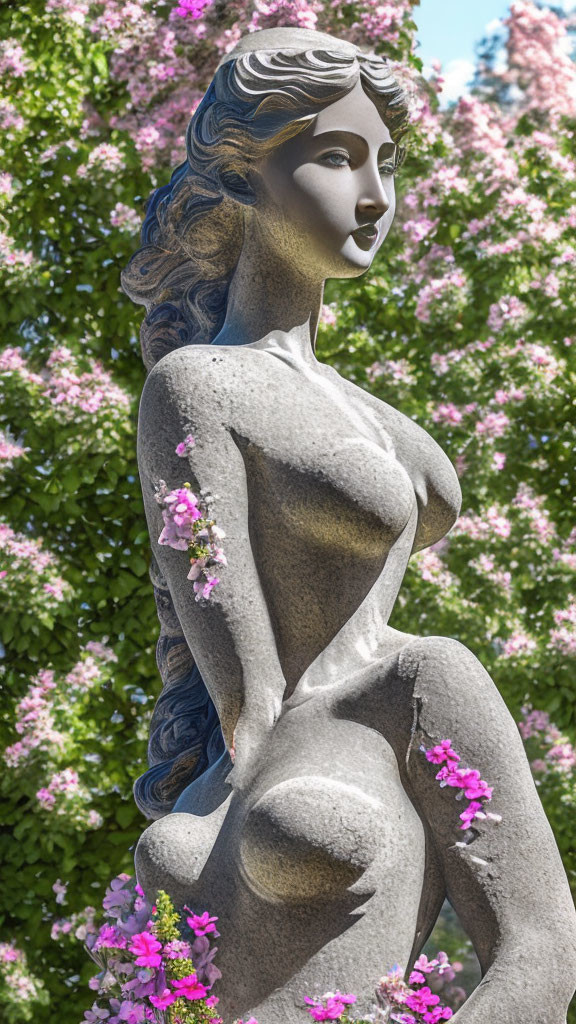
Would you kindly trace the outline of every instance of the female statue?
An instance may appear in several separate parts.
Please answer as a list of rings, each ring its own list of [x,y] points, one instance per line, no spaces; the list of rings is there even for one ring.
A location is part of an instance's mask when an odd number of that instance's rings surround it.
[[[148,310],[141,337],[149,375],[140,405],[139,464],[154,557],[153,574],[162,629],[157,653],[164,684],[152,723],[149,770],[136,784],[136,800],[153,823],[143,834],[136,852],[137,876],[149,895],[165,888],[177,902],[219,917],[220,1010],[225,1018],[255,1015],[261,1024],[304,1021],[303,996],[338,989],[357,993],[359,1010],[368,1011],[377,979],[396,963],[408,968],[429,935],[446,894],[474,943],[485,976],[454,1019],[459,1024],[563,1024],[576,966],[576,929],[563,867],[535,790],[517,730],[490,678],[471,653],[453,639],[406,635],[387,625],[410,554],[443,538],[457,517],[461,492],[453,468],[434,440],[408,418],[317,361],[314,344],[325,279],[362,275],[385,239],[394,216],[394,172],[401,159],[407,104],[385,61],[326,35],[285,27],[247,35],[223,60],[188,129],[188,160],[151,199],[143,231],[144,244],[124,274],[124,289]],[[197,601],[184,552],[157,543],[164,524],[155,494],[161,480],[174,489],[187,480],[225,536],[226,565],[208,601]],[[466,765],[477,769],[494,789],[492,806],[502,823],[478,819],[463,841],[453,788],[441,788],[422,750],[448,737]],[[186,463],[174,450],[190,434]]]

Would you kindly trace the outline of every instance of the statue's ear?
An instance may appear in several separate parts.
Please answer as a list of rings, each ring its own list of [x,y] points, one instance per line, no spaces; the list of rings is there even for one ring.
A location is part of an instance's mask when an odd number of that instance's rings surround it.
[[[219,175],[219,181],[223,193],[243,205],[254,205],[256,201],[256,194],[246,178],[237,171],[232,169],[223,169]]]

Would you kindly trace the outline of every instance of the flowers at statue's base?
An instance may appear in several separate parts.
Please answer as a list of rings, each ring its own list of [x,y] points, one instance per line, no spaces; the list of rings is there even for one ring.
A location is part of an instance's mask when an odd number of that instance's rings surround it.
[[[86,947],[101,971],[89,984],[99,997],[85,1014],[84,1021],[93,1024],[99,1020],[111,1024],[138,1024],[142,1022],[190,1024],[223,1024],[215,1010],[219,998],[210,993],[211,986],[222,975],[212,962],[217,949],[210,946],[210,936],[216,938],[215,921],[206,913],[191,916],[190,932],[166,893],[158,892],[155,907],[148,903],[141,888],[129,876],[122,874],[112,881],[103,903],[107,919],[100,929],[87,937]],[[205,927],[193,928],[194,922]]]

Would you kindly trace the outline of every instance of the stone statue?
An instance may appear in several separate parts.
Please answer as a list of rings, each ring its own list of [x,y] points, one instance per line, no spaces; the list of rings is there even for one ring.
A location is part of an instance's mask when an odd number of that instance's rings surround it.
[[[322,33],[284,27],[247,35],[222,62],[188,129],[188,161],[151,197],[141,248],[122,277],[127,294],[148,308],[141,340],[149,375],[141,401],[139,463],[153,552],[153,576],[161,625],[158,659],[164,685],[152,722],[149,771],[135,784],[136,801],[152,822],[135,851],[138,878],[150,897],[162,887],[179,903],[219,916],[220,1011],[226,1020],[254,1015],[261,1024],[304,1022],[303,996],[338,989],[357,993],[359,1011],[368,1011],[377,979],[396,963],[408,968],[418,954],[447,895],[476,947],[484,979],[453,1019],[461,1024],[563,1024],[576,970],[576,927],[562,864],[536,792],[517,729],[489,676],[471,653],[454,639],[406,635],[387,625],[411,553],[443,538],[458,516],[460,497],[457,475],[436,442],[410,419],[343,378],[314,354],[324,280],[364,274],[386,237],[395,214],[394,179],[407,119],[406,99],[384,60]],[[209,600],[196,600],[184,552],[157,543],[164,521],[155,493],[161,480],[174,489],[187,481],[223,532],[226,560]],[[454,789],[439,787],[435,768],[421,752],[444,739],[495,789],[491,808],[503,821],[476,820],[463,841]],[[174,450],[190,434],[195,442],[183,460]]]

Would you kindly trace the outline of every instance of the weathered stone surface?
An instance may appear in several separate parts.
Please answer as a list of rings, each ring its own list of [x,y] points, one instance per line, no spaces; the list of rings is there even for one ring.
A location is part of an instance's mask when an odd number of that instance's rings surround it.
[[[460,495],[456,474],[437,444],[411,420],[339,376],[315,358],[314,339],[325,278],[362,274],[386,236],[394,213],[394,179],[378,168],[393,146],[390,119],[356,69],[331,99],[293,105],[292,119],[315,112],[306,130],[271,149],[235,171],[245,183],[237,261],[230,271],[223,318],[201,344],[184,344],[163,357],[148,378],[140,408],[139,463],[153,550],[163,632],[159,653],[165,684],[151,745],[155,774],[140,803],[160,815],[167,792],[173,809],[146,829],[135,853],[138,878],[149,895],[166,888],[178,902],[219,915],[221,1012],[226,1019],[255,1015],[261,1024],[304,1022],[303,997],[337,989],[357,993],[359,1010],[369,1011],[375,982],[396,962],[406,967],[422,947],[447,893],[471,936],[487,976],[455,1018],[459,1024],[563,1024],[575,971],[575,924],[567,883],[515,726],[490,678],[472,654],[454,640],[403,635],[387,625],[410,554],[445,536],[458,514]],[[223,530],[228,563],[207,605],[195,601],[185,553],[156,544],[163,525],[154,490],[161,478],[174,488],[187,480],[204,496]],[[503,822],[482,821],[464,838],[453,790],[440,788],[421,750],[448,736],[463,759],[495,788],[491,807]],[[198,668],[217,712],[226,750],[200,751],[193,726],[200,716]],[[283,28],[251,37],[248,46],[327,49],[325,38]],[[226,243],[226,224],[206,214],[206,238]],[[240,190],[214,158],[214,190]],[[175,454],[176,445],[190,432],[197,439],[187,462]],[[280,65],[267,55],[265,75],[282,90]],[[182,296],[170,323],[182,316],[182,341],[191,322]],[[216,75],[221,103],[227,91],[225,67]],[[202,756],[209,767],[188,783],[189,774]],[[348,43],[337,59],[353,66]],[[310,95],[316,87],[309,68],[305,85]],[[325,159],[343,152],[349,163]],[[308,57],[293,66],[296,79]],[[244,66],[244,86],[255,68]]]

